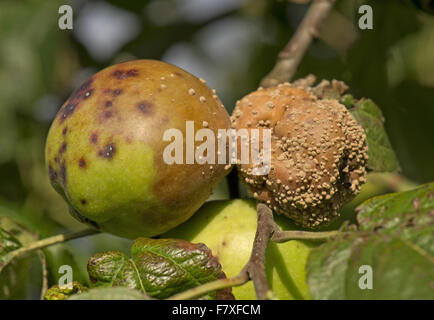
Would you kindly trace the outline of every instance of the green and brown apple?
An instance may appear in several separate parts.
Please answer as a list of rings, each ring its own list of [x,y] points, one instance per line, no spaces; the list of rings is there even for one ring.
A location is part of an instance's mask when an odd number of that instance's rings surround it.
[[[227,201],[213,201],[205,203],[201,209],[190,219],[162,236],[169,238],[180,238],[195,243],[204,243],[219,260],[227,277],[233,277],[237,275],[249,260],[256,231],[257,217],[255,200],[238,199]],[[266,274],[272,290],[278,299],[309,299],[310,297],[306,280],[305,264],[310,250],[318,245],[318,243],[294,240],[283,243],[269,243],[266,254]],[[253,283],[251,281],[241,286],[233,287],[232,291],[236,299],[243,300],[256,299]],[[285,216],[279,216],[275,218],[278,225],[285,230],[292,230],[296,228]]]
[[[202,80],[175,66],[163,62],[151,60],[138,60],[111,66],[95,74],[78,88],[60,109],[51,126],[46,143],[46,164],[51,183],[69,204],[71,214],[81,221],[107,232],[130,238],[154,236],[165,232],[185,221],[206,201],[213,189],[228,171],[226,165],[192,164],[167,164],[163,159],[164,148],[169,144],[162,139],[166,129],[178,129],[185,135],[187,120],[194,121],[196,128],[205,126],[217,133],[218,129],[230,127],[229,115],[215,93]]]

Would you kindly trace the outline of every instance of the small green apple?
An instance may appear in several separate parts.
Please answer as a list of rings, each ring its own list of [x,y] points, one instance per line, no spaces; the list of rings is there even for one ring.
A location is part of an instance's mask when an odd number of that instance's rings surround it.
[[[197,213],[190,219],[162,236],[169,238],[180,238],[194,243],[201,242],[208,246],[212,251],[213,255],[218,258],[227,277],[233,277],[237,275],[249,260],[256,231],[257,217],[255,201],[243,199],[237,199],[228,201],[213,201],[205,203]],[[306,282],[305,264],[310,250],[318,244],[305,241],[293,240],[279,244],[270,242],[267,249],[266,258],[266,274],[272,290],[278,299],[311,299]],[[249,300],[256,299],[253,283],[249,282],[241,286],[233,288],[233,294],[237,300]],[[283,217],[275,217],[276,223],[284,230],[294,229],[295,225]]]

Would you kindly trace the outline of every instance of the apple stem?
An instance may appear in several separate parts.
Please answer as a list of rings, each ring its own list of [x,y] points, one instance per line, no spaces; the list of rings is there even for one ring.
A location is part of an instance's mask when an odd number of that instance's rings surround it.
[[[339,231],[331,231],[319,232],[297,231],[286,231],[276,230],[271,238],[272,242],[281,243],[292,240],[303,240],[320,241],[324,241],[336,236],[341,232]]]

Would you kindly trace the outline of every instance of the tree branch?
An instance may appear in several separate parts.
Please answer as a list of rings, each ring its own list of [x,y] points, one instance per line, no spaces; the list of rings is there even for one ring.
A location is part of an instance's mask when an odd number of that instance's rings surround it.
[[[257,298],[261,300],[270,298],[271,293],[265,273],[265,256],[267,247],[275,229],[274,226],[273,213],[269,207],[262,203],[257,203],[257,209],[258,219],[256,235],[254,240],[252,253],[249,261],[245,268],[246,272],[248,273],[249,277],[253,281]]]
[[[319,37],[319,29],[334,5],[335,0],[315,0],[311,5],[308,11],[294,35],[279,55],[276,64],[270,73],[262,80],[260,85],[263,87],[271,87],[290,80],[295,73],[306,51],[314,38]]]
[[[29,245],[22,247],[16,250],[10,252],[5,255],[3,259],[5,261],[2,263],[7,263],[13,259],[27,254],[30,252],[70,240],[87,236],[95,234],[101,231],[94,229],[87,229],[77,232],[57,235],[30,243]],[[0,264],[0,268],[5,265]]]
[[[280,243],[292,240],[301,240],[320,241],[324,241],[329,239],[339,234],[341,231],[328,231],[320,232],[298,231],[292,231],[294,230],[287,231],[283,231],[279,230],[275,231],[271,239],[273,242]]]

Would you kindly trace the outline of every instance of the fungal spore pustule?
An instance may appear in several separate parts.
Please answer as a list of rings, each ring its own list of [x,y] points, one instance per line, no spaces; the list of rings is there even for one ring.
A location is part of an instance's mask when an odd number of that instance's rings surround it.
[[[238,129],[270,128],[272,133],[271,146],[271,168],[267,175],[253,175],[251,170],[255,167],[251,164],[238,164],[239,176],[251,192],[254,198],[266,204],[278,214],[284,214],[303,227],[314,228],[325,225],[338,216],[340,208],[358,194],[361,186],[366,180],[367,145],[365,132],[344,106],[334,99],[320,99],[308,88],[295,87],[288,83],[265,89],[261,88],[238,101],[231,117],[232,127]]]

